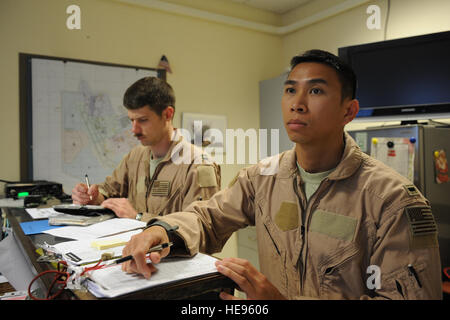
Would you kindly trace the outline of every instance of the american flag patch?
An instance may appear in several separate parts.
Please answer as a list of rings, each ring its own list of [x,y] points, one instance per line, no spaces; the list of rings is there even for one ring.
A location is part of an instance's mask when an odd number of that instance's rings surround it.
[[[405,207],[405,211],[410,224],[410,228],[413,236],[419,236],[433,234],[437,233],[437,227],[430,207],[426,206],[413,206],[409,207]]]
[[[162,197],[167,196],[169,195],[170,187],[170,181],[167,181],[158,180],[154,181],[151,191],[151,195],[154,196],[160,196]]]

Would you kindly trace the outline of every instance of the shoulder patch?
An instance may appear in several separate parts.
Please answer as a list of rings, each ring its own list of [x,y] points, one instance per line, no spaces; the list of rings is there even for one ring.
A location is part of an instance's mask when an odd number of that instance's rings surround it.
[[[207,165],[200,165],[197,167],[198,173],[198,182],[200,187],[217,187],[217,181],[215,171],[213,166]]]
[[[418,248],[437,247],[437,226],[429,206],[411,206],[405,208],[405,213],[407,217],[409,223],[410,231],[410,242],[411,248]]]
[[[406,191],[408,194],[408,195],[412,196],[416,196],[420,194],[421,193],[419,191],[415,185],[411,184],[412,185],[405,185],[403,186]]]

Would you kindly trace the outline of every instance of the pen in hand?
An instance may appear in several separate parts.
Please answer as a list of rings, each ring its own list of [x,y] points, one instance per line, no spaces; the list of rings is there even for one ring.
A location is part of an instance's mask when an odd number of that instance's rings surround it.
[[[148,250],[147,253],[155,252],[160,251],[164,249],[172,246],[174,244],[171,242],[167,242],[169,243],[163,243],[159,245],[153,247]],[[122,263],[133,259],[133,255],[129,255],[110,262],[110,263],[107,264],[120,264]]]
[[[90,187],[89,179],[87,174],[85,174],[85,179],[88,190]],[[90,194],[89,198],[90,196],[90,200],[92,200],[92,196]]]

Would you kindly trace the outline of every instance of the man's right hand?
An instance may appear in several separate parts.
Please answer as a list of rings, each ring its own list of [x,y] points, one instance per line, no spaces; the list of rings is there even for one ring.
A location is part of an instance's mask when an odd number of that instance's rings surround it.
[[[72,199],[74,204],[85,205],[100,205],[104,200],[103,195],[99,193],[98,189],[98,185],[95,184],[90,186],[89,190],[87,185],[83,183],[79,183],[73,188],[72,193]]]
[[[149,257],[152,263],[147,264],[146,259],[148,250],[153,247],[160,244],[169,242],[169,238],[165,229],[160,226],[153,226],[136,235],[132,236],[130,240],[124,248],[122,252],[123,257],[130,255],[132,255],[133,259],[123,263],[122,266],[122,270],[128,273],[135,273],[142,274],[147,279],[149,279],[152,273],[156,271],[154,264],[159,263],[161,259],[169,254],[171,248],[166,248],[159,252],[152,252]]]

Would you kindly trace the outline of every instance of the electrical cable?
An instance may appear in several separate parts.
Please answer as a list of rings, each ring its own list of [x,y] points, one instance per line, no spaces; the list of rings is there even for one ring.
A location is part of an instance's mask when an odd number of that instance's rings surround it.
[[[58,261],[57,266],[57,270],[47,270],[39,274],[33,278],[28,287],[28,296],[33,300],[52,300],[59,296],[67,286],[67,281],[73,273],[71,275],[67,270],[67,262],[63,261]],[[47,291],[46,297],[42,299],[35,296],[31,293],[31,288],[34,282],[40,278],[49,274],[54,274],[54,277]],[[84,275],[88,272],[101,269],[105,267],[109,267],[109,265],[102,264],[100,263],[104,262],[101,258],[96,265],[89,267],[84,268],[80,275],[80,277]],[[61,286],[57,291],[57,292],[51,295],[52,290],[57,283]]]
[[[62,293],[65,288],[67,284],[67,279],[71,276],[67,271],[67,263],[64,261],[58,261],[57,270],[49,270],[42,272],[33,278],[28,287],[28,296],[33,300],[53,300]],[[34,296],[31,291],[32,284],[38,279],[47,274],[56,274],[52,282],[47,291],[46,297],[43,299]],[[51,292],[55,284],[60,284],[61,288],[55,293],[51,296]]]
[[[59,296],[67,286],[67,281],[76,271],[72,271],[70,274],[68,271],[68,266],[66,261],[61,260],[57,262],[57,270],[47,270],[39,274],[33,278],[28,287],[28,296],[33,300],[52,300]],[[46,297],[42,299],[37,297],[32,294],[31,289],[33,283],[37,280],[43,276],[48,274],[53,274],[55,275],[47,291]],[[107,263],[103,264],[101,263],[110,260],[108,259],[104,260],[103,257],[96,264],[90,267],[85,267],[79,275],[79,278],[83,276],[87,273],[91,271],[98,270],[104,268],[112,267],[116,264],[111,264]],[[61,286],[55,294],[51,295],[52,289],[54,288],[55,284],[59,284]],[[150,254],[145,257],[149,258]]]

